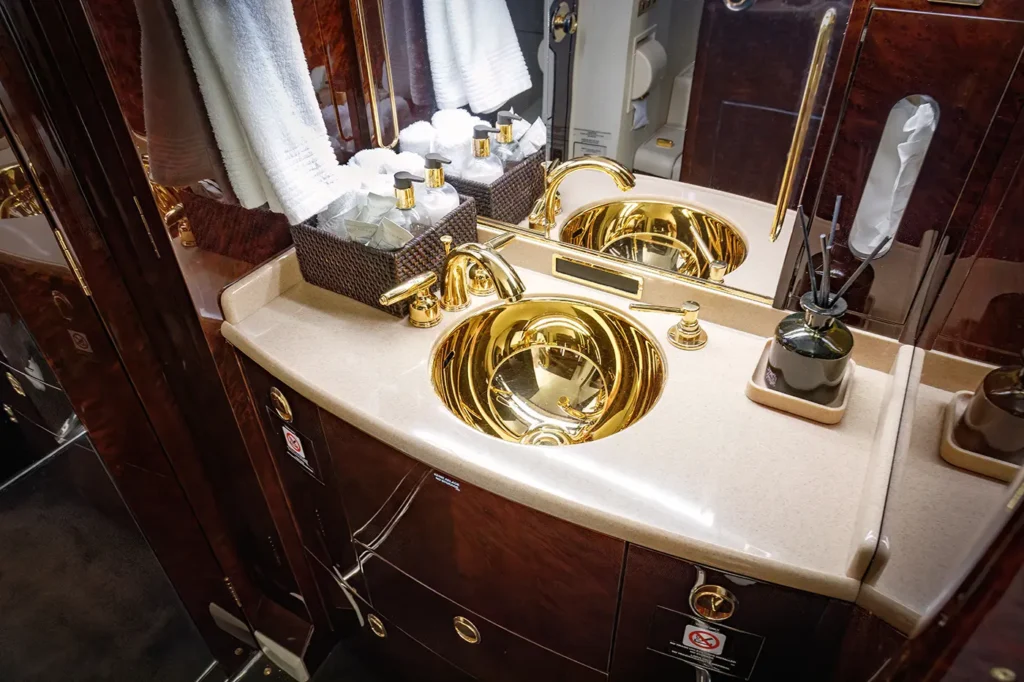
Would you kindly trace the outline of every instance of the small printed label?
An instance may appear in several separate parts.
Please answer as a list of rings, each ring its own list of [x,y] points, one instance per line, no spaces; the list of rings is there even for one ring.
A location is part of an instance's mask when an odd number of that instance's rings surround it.
[[[777,376],[774,371],[770,367],[766,367],[765,374],[765,382],[767,386],[774,388],[777,383]]]
[[[682,645],[709,654],[720,654],[724,648],[726,636],[719,632],[712,632],[708,630],[696,627],[691,625],[687,625],[684,630],[684,636]]]
[[[460,483],[437,472],[433,473],[435,480],[452,488],[456,490],[456,491],[460,491]]]
[[[762,636],[717,624],[713,625],[687,614],[659,606],[655,610],[652,620],[648,643],[648,648],[675,659],[681,663],[713,673],[716,680],[719,675],[748,680],[752,674],[765,640]]]
[[[602,131],[593,130],[578,128],[573,129],[573,157],[592,155],[600,155],[607,156],[608,142],[611,137],[611,133]]]
[[[281,426],[285,441],[289,454],[307,469],[311,469],[310,465],[305,453],[301,437],[296,433],[286,426]]]

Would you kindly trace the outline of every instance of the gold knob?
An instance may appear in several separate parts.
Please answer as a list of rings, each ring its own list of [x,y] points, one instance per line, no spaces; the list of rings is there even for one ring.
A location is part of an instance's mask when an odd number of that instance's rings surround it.
[[[690,597],[690,605],[693,611],[702,618],[711,621],[722,621],[731,617],[736,612],[737,600],[735,596],[725,588],[714,585],[702,585],[692,591]]]
[[[26,394],[21,384],[10,372],[6,372],[6,377],[8,381],[15,393],[22,397],[26,397]]]
[[[16,416],[12,408],[8,404],[3,404],[3,410],[9,420],[13,423],[18,423]]]
[[[453,620],[455,631],[460,638],[470,644],[477,644],[480,640],[480,634],[475,625],[463,616],[456,616]]]
[[[446,257],[450,252],[453,244],[453,238],[449,235],[440,236],[440,240],[444,248],[445,253]]]
[[[469,278],[468,288],[470,293],[476,296],[484,296],[489,295],[495,292],[495,286],[491,277],[486,268],[476,263],[470,266],[468,274]]]
[[[367,617],[367,622],[372,633],[376,636],[383,639],[387,637],[386,629],[380,618],[374,614],[369,614]]]
[[[279,418],[288,423],[291,423],[293,419],[293,414],[288,401],[282,392],[276,387],[270,388],[270,397],[273,409]]]
[[[999,682],[1015,682],[1017,678],[1016,673],[1011,669],[1003,667],[998,667],[990,669],[990,676]]]
[[[437,325],[442,317],[438,299],[432,294],[431,289],[438,281],[437,274],[431,270],[406,281],[381,295],[379,299],[380,304],[386,306],[393,305],[410,297],[414,297],[409,310],[409,325],[419,328],[429,328]]]
[[[631,304],[630,309],[647,312],[659,312],[682,315],[682,319],[668,331],[669,341],[675,346],[684,350],[698,350],[706,346],[708,338],[706,331],[699,324],[700,304],[694,301],[687,301],[677,307],[648,304]]]
[[[724,282],[724,278],[728,268],[727,263],[721,260],[716,260],[711,262],[709,269],[709,280],[712,282],[720,283]]]

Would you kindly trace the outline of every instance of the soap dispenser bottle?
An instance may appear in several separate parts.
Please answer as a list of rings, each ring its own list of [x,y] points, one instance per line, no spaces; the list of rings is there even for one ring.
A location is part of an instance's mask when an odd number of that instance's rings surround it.
[[[524,160],[525,156],[519,144],[514,140],[512,120],[523,120],[519,116],[510,111],[500,111],[497,115],[497,125],[498,131],[497,140],[493,153],[502,163],[504,168],[507,169],[519,162]]]
[[[1018,464],[1024,464],[1024,353],[1022,353],[1022,363],[992,370],[983,380],[968,404],[964,413],[954,429],[953,438],[959,446],[973,452]]]
[[[478,182],[484,184],[490,184],[499,178],[503,173],[504,169],[501,161],[491,154],[490,145],[490,133],[497,133],[498,129],[485,125],[478,125],[474,127],[473,144],[473,155],[465,165],[460,177],[465,180]]]
[[[460,202],[457,191],[446,181],[442,164],[451,163],[450,159],[436,153],[430,153],[425,156],[425,188],[421,191],[419,203],[434,224],[438,223],[443,217],[458,207]]]
[[[392,221],[412,234],[416,237],[433,224],[426,211],[417,207],[413,182],[423,182],[423,178],[418,177],[408,172],[402,171],[394,174],[394,188],[396,199],[396,206],[387,212],[383,217]]]

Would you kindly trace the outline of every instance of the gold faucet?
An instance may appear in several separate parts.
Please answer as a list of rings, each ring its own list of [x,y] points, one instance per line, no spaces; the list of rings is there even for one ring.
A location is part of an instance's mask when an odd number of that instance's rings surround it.
[[[521,299],[525,288],[524,284],[514,269],[497,251],[515,237],[514,233],[505,233],[483,244],[477,243],[465,243],[449,251],[450,241],[445,244],[447,253],[442,272],[441,308],[447,311],[455,311],[465,309],[469,304],[469,288],[468,273],[470,266],[474,264],[488,272],[493,282],[498,296],[511,303]]]
[[[547,172],[545,180],[545,193],[535,204],[528,218],[529,229],[546,233],[555,225],[556,206],[558,202],[558,187],[567,175],[577,170],[598,170],[612,177],[620,190],[625,191],[635,187],[635,177],[633,173],[616,161],[602,156],[588,156],[574,159],[552,166]]]

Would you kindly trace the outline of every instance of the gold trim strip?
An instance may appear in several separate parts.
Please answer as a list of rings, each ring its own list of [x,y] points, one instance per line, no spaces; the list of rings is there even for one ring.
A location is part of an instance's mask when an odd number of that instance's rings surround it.
[[[149,225],[140,202],[137,196],[133,196],[133,199],[136,206],[144,228],[146,232],[152,248],[157,258],[161,260],[161,256]]]
[[[636,300],[641,300],[645,281],[643,277],[625,273],[615,269],[584,261],[575,259],[558,254],[553,254],[552,261],[552,273],[554,277]],[[637,292],[633,292],[561,272],[557,269],[559,261],[561,261],[635,282],[637,286]]]
[[[826,62],[827,53],[836,21],[836,9],[829,9],[822,19],[805,86],[793,136],[776,205],[776,210],[771,227],[770,242],[776,241],[781,232],[787,209],[790,200],[803,146],[810,126],[814,105]]]
[[[362,44],[364,52],[368,87],[370,91],[370,102],[377,143],[379,147],[394,148],[398,143],[399,124],[397,113],[392,71],[386,29],[384,23],[384,10],[382,0],[377,0],[378,14],[384,54],[384,60],[388,81],[388,89],[391,108],[394,138],[391,142],[385,145],[383,141],[383,131],[377,99],[377,86],[373,71],[372,55],[368,38],[365,9],[362,0],[356,0],[357,13],[360,24]]]
[[[72,272],[86,296],[92,297],[92,293],[82,273],[79,265],[69,248],[61,231],[55,228],[53,231],[60,248],[72,271]]]

